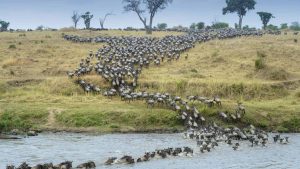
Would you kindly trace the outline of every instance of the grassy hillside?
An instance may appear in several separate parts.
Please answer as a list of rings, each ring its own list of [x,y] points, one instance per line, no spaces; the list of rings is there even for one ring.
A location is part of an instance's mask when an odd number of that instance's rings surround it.
[[[96,51],[102,44],[77,44],[65,41],[61,37],[62,33],[93,37],[99,35],[132,36],[144,36],[143,32],[106,31],[102,32],[78,31],[59,31],[52,32],[0,33],[0,129],[7,130],[14,128],[31,128],[55,130],[110,131],[138,131],[161,129],[182,129],[175,113],[164,108],[147,109],[143,102],[126,103],[121,102],[119,98],[107,99],[100,95],[86,94],[67,77],[65,72],[76,67],[80,60],[86,56],[90,50]],[[160,67],[154,66],[144,70],[140,80],[139,90],[158,91],[165,91],[183,96],[192,95],[212,96],[219,95],[224,100],[222,110],[233,111],[237,100],[241,101],[246,105],[247,113],[243,122],[252,123],[269,129],[287,131],[299,131],[300,124],[300,45],[294,42],[294,38],[299,38],[291,34],[289,35],[240,38],[221,41],[217,40],[197,45],[188,52],[188,59],[181,58],[178,62],[164,63]],[[219,121],[217,117],[218,108],[211,109],[197,104],[206,115]],[[87,78],[102,85],[108,85],[97,76],[92,74]],[[264,68],[257,70],[254,61],[263,56]],[[171,32],[155,32],[153,36],[160,37],[172,34],[176,35],[181,33]]]

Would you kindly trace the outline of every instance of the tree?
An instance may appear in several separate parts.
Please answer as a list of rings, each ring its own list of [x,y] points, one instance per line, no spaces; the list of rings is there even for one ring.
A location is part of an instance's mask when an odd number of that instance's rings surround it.
[[[216,22],[212,24],[211,28],[216,29],[228,28],[229,26],[229,24],[224,22]]]
[[[191,31],[192,30],[196,30],[196,26],[197,28],[196,23],[192,23],[190,26]]]
[[[272,13],[264,12],[257,12],[257,13],[260,17],[263,24],[263,29],[265,30],[268,24],[271,19],[271,18],[275,18]]]
[[[199,31],[200,30],[205,28],[205,23],[204,22],[200,22],[196,24],[196,27]]]
[[[113,14],[111,11],[110,13],[106,13],[104,17],[105,18],[99,18],[99,22],[100,22],[101,29],[104,29],[104,24],[108,16],[114,15]]]
[[[5,21],[0,20],[0,32],[7,31],[10,23]]]
[[[250,29],[249,25],[245,25],[244,27],[243,25],[243,30],[249,30]]]
[[[39,26],[35,29],[38,31],[42,31],[46,28],[42,25]]]
[[[237,13],[239,18],[239,29],[243,28],[242,27],[243,16],[244,17],[246,15],[247,11],[255,9],[256,1],[254,0],[226,0],[227,7],[223,8],[223,15],[227,14],[228,13]]]
[[[290,28],[292,30],[296,31],[300,31],[300,26],[299,22],[292,22]]]
[[[271,30],[279,30],[278,26],[276,26],[271,24],[267,26],[266,25],[266,29]]]
[[[125,3],[124,10],[127,12],[131,11],[136,13],[143,24],[148,34],[152,34],[152,30],[153,20],[158,11],[161,10],[165,9],[173,0],[123,0],[123,3]],[[147,25],[147,18],[142,15],[147,11],[149,14],[149,22]],[[145,9],[142,9],[141,5],[142,3],[145,5]]]
[[[283,23],[282,25],[281,23],[280,29],[288,29],[288,24],[287,23]]]
[[[161,30],[165,30],[167,28],[167,24],[165,23],[158,23],[157,26],[157,28]]]
[[[73,11],[73,13],[72,17],[71,17],[74,24],[74,27],[76,30],[77,26],[77,25],[81,17],[78,13],[79,12]]]
[[[91,28],[90,27],[90,22],[93,17],[94,16],[89,13],[91,12],[86,12],[85,14],[81,15],[81,18],[83,18],[86,28],[87,29]]]

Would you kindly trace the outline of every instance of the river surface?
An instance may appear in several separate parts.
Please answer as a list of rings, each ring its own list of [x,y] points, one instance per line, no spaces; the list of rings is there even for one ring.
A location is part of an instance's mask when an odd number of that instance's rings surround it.
[[[241,142],[241,148],[237,151],[233,151],[232,147],[224,143],[219,143],[221,144],[209,153],[200,153],[196,145],[195,141],[183,139],[182,134],[122,134],[92,135],[69,133],[45,133],[35,137],[26,138],[19,140],[0,140],[0,169],[5,169],[7,164],[19,165],[21,162],[25,161],[34,166],[39,163],[52,162],[55,164],[68,160],[73,161],[73,166],[90,160],[95,161],[97,168],[106,168],[110,169],[117,168],[123,169],[127,168],[138,169],[197,169],[201,168],[212,169],[248,169],[253,168],[257,169],[261,168],[276,169],[300,168],[300,134],[287,134],[290,138],[290,144],[284,145],[270,143],[265,147],[250,147],[249,142]],[[147,162],[131,165],[120,165],[106,166],[103,164],[108,157],[120,157],[127,154],[131,155],[135,158],[142,156],[144,152],[171,147],[183,147],[188,146],[194,148],[195,153],[193,157],[169,157],[166,159],[155,159]]]

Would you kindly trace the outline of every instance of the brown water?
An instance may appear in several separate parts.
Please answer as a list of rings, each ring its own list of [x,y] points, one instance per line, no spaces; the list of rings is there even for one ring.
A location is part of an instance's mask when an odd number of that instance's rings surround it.
[[[183,139],[181,134],[117,134],[99,135],[95,136],[91,135],[67,133],[45,133],[35,137],[25,138],[21,140],[15,140],[11,141],[5,140],[0,140],[0,169],[4,168],[8,164],[18,165],[22,162],[25,161],[34,166],[39,163],[52,162],[55,164],[67,160],[73,161],[73,166],[90,160],[94,161],[99,168],[128,168],[159,169],[195,169],[204,168],[225,169],[240,168],[247,169],[257,168],[284,169],[291,168],[300,169],[300,134],[287,134],[290,138],[290,144],[284,145],[270,143],[265,147],[250,147],[249,142],[241,142],[241,148],[237,151],[233,151],[230,145],[222,143],[210,153],[200,153],[196,145],[195,141]],[[103,164],[108,157],[120,157],[124,155],[129,154],[136,158],[142,155],[147,151],[153,151],[157,149],[172,147],[182,147],[187,146],[194,148],[195,153],[193,157],[170,157],[166,159],[155,159],[149,162],[142,163],[131,165],[122,165],[106,166]]]

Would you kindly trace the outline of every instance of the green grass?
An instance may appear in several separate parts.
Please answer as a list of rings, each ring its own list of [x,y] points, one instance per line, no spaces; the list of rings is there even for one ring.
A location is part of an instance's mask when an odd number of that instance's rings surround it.
[[[124,103],[118,97],[111,100],[99,95],[86,94],[70,79],[66,77],[66,71],[76,68],[81,59],[85,57],[91,49],[95,51],[104,44],[78,44],[65,41],[61,37],[63,33],[92,37],[100,35],[107,36],[146,36],[144,32],[128,31],[85,31],[63,30],[56,32],[50,32],[0,33],[0,130],[9,130],[16,128],[25,130],[31,128],[46,130],[69,130],[110,132],[121,131],[137,131],[170,130],[183,128],[177,118],[177,114],[163,107],[157,107],[153,109],[147,109],[145,102]],[[159,66],[152,66],[148,69],[144,69],[139,82],[138,90],[167,92],[184,97],[188,95],[198,95],[211,97],[218,94],[223,100],[223,108],[208,108],[202,105],[196,104],[208,120],[213,120],[225,126],[253,124],[269,130],[288,131],[299,131],[300,103],[300,60],[298,56],[300,52],[300,46],[293,42],[294,36],[275,36],[267,35],[263,37],[256,37],[240,38],[220,41],[216,40],[206,43],[198,44],[188,52],[189,56],[187,60],[183,58],[176,62],[168,63],[163,63]],[[227,124],[218,119],[218,111],[228,110],[233,113],[237,101],[241,101],[245,104],[247,113],[244,119],[239,124],[231,123]],[[85,79],[101,86],[110,86],[95,74],[90,74]],[[258,56],[263,57],[266,63],[266,68],[257,71],[254,63]],[[161,37],[172,34],[178,35],[182,33],[168,32],[154,32],[154,37]],[[16,49],[9,49],[8,46],[16,44]]]

